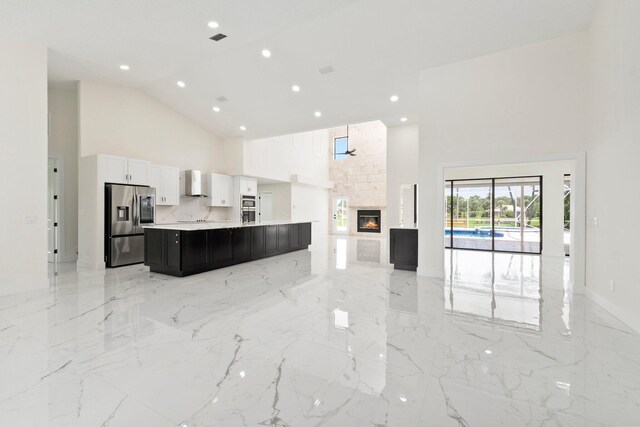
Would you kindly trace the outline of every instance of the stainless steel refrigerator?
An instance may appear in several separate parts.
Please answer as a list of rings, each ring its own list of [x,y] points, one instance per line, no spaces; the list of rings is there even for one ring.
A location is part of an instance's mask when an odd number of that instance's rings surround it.
[[[110,184],[105,184],[105,261],[107,267],[116,267],[144,262],[144,225],[152,225],[155,220],[155,189],[147,186],[141,186]]]

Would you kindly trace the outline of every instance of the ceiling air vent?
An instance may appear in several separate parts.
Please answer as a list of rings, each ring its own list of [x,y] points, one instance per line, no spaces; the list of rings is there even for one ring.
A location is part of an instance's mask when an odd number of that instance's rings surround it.
[[[209,38],[212,40],[217,41],[218,41],[222,40],[227,37],[226,35],[222,33],[219,33]]]
[[[228,100],[225,96],[221,96],[215,99],[217,100],[217,101],[221,103],[223,102],[227,102]]]
[[[321,73],[319,74],[325,75],[334,72],[334,69],[329,65],[319,68],[318,71]]]

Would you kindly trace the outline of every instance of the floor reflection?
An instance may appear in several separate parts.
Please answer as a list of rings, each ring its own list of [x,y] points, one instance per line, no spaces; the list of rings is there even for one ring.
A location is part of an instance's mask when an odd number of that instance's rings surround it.
[[[541,297],[541,267],[540,256],[532,255],[456,250],[446,250],[445,255],[446,262],[445,271],[445,310],[450,314],[484,320],[507,326],[537,331],[541,331],[542,307],[543,301]]]
[[[142,265],[96,272],[76,272],[75,266],[61,266],[60,275],[53,277],[50,290],[0,297],[0,419],[3,425],[35,426],[118,425],[189,426],[216,425],[294,425],[485,426],[556,425],[571,426],[640,425],[640,336],[580,294],[571,295],[567,259],[461,250],[446,251],[447,277],[444,281],[395,270],[388,260],[388,239],[353,236],[332,236],[315,240],[311,248],[183,278],[152,274]]]

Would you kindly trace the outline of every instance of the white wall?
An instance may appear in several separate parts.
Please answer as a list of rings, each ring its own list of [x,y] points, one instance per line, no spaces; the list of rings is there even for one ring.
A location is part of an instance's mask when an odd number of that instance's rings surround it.
[[[420,76],[419,221],[419,274],[443,277],[443,167],[448,166],[511,163],[576,158],[585,150],[587,137],[588,103],[588,38],[585,32],[484,56],[466,61],[422,71]],[[577,165],[576,180],[585,171]],[[583,180],[575,186],[585,186]]]
[[[45,47],[0,40],[0,137],[0,173],[2,208],[0,212],[0,231],[3,241],[0,247],[0,295],[47,287],[47,66],[47,51]]]
[[[418,183],[419,167],[419,161],[418,157],[419,147],[419,125],[407,125],[387,128],[387,216],[390,227],[400,224],[400,185],[407,184],[413,185]]]
[[[293,174],[311,178],[319,183],[328,181],[328,164],[327,129],[322,129],[314,131],[261,139],[244,141],[243,148],[243,170],[239,174],[276,180],[290,183]],[[237,147],[233,149],[227,149],[227,151],[234,153]]]
[[[82,81],[78,83],[79,133],[79,148],[81,157],[101,153],[148,160],[155,164],[175,166],[182,170],[191,169],[199,169],[203,171],[227,173],[223,156],[224,147],[221,140],[182,115],[136,88]]]
[[[291,183],[285,183],[281,184],[258,184],[258,194],[265,192],[269,192],[273,194],[272,201],[273,205],[272,218],[274,220],[287,220],[291,219],[292,212],[291,193]]]
[[[244,175],[244,153],[245,139],[229,139],[224,141],[223,146],[223,157],[226,173],[230,175]]]
[[[596,12],[590,32],[590,55],[592,59],[591,104],[593,108],[590,120],[592,133],[588,146],[588,175],[587,236],[588,240],[587,263],[587,288],[598,301],[636,329],[640,331],[640,312],[638,304],[640,297],[638,251],[636,232],[640,206],[638,166],[640,162],[640,42],[640,2],[633,0],[603,1]],[[609,290],[610,280],[615,280],[615,291]],[[593,221],[596,216],[598,224],[595,228]]]
[[[49,127],[50,132],[48,140],[48,147],[49,157],[54,157],[60,161],[61,190],[60,195],[61,214],[60,221],[62,232],[60,238],[60,261],[74,261],[77,257],[78,235],[78,124],[77,97],[77,84],[67,85],[58,85],[50,83],[48,93],[48,108],[50,120]]]
[[[291,221],[315,221],[312,225],[312,235],[314,242],[318,240],[325,239],[328,233],[328,220],[327,216],[329,199],[328,194],[328,190],[323,188],[293,183],[291,185],[291,199],[292,207]]]

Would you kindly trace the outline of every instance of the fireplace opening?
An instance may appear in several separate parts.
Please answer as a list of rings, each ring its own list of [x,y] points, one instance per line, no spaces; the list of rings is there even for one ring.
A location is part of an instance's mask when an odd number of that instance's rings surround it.
[[[358,232],[364,232],[381,233],[381,210],[357,210],[357,216]]]

